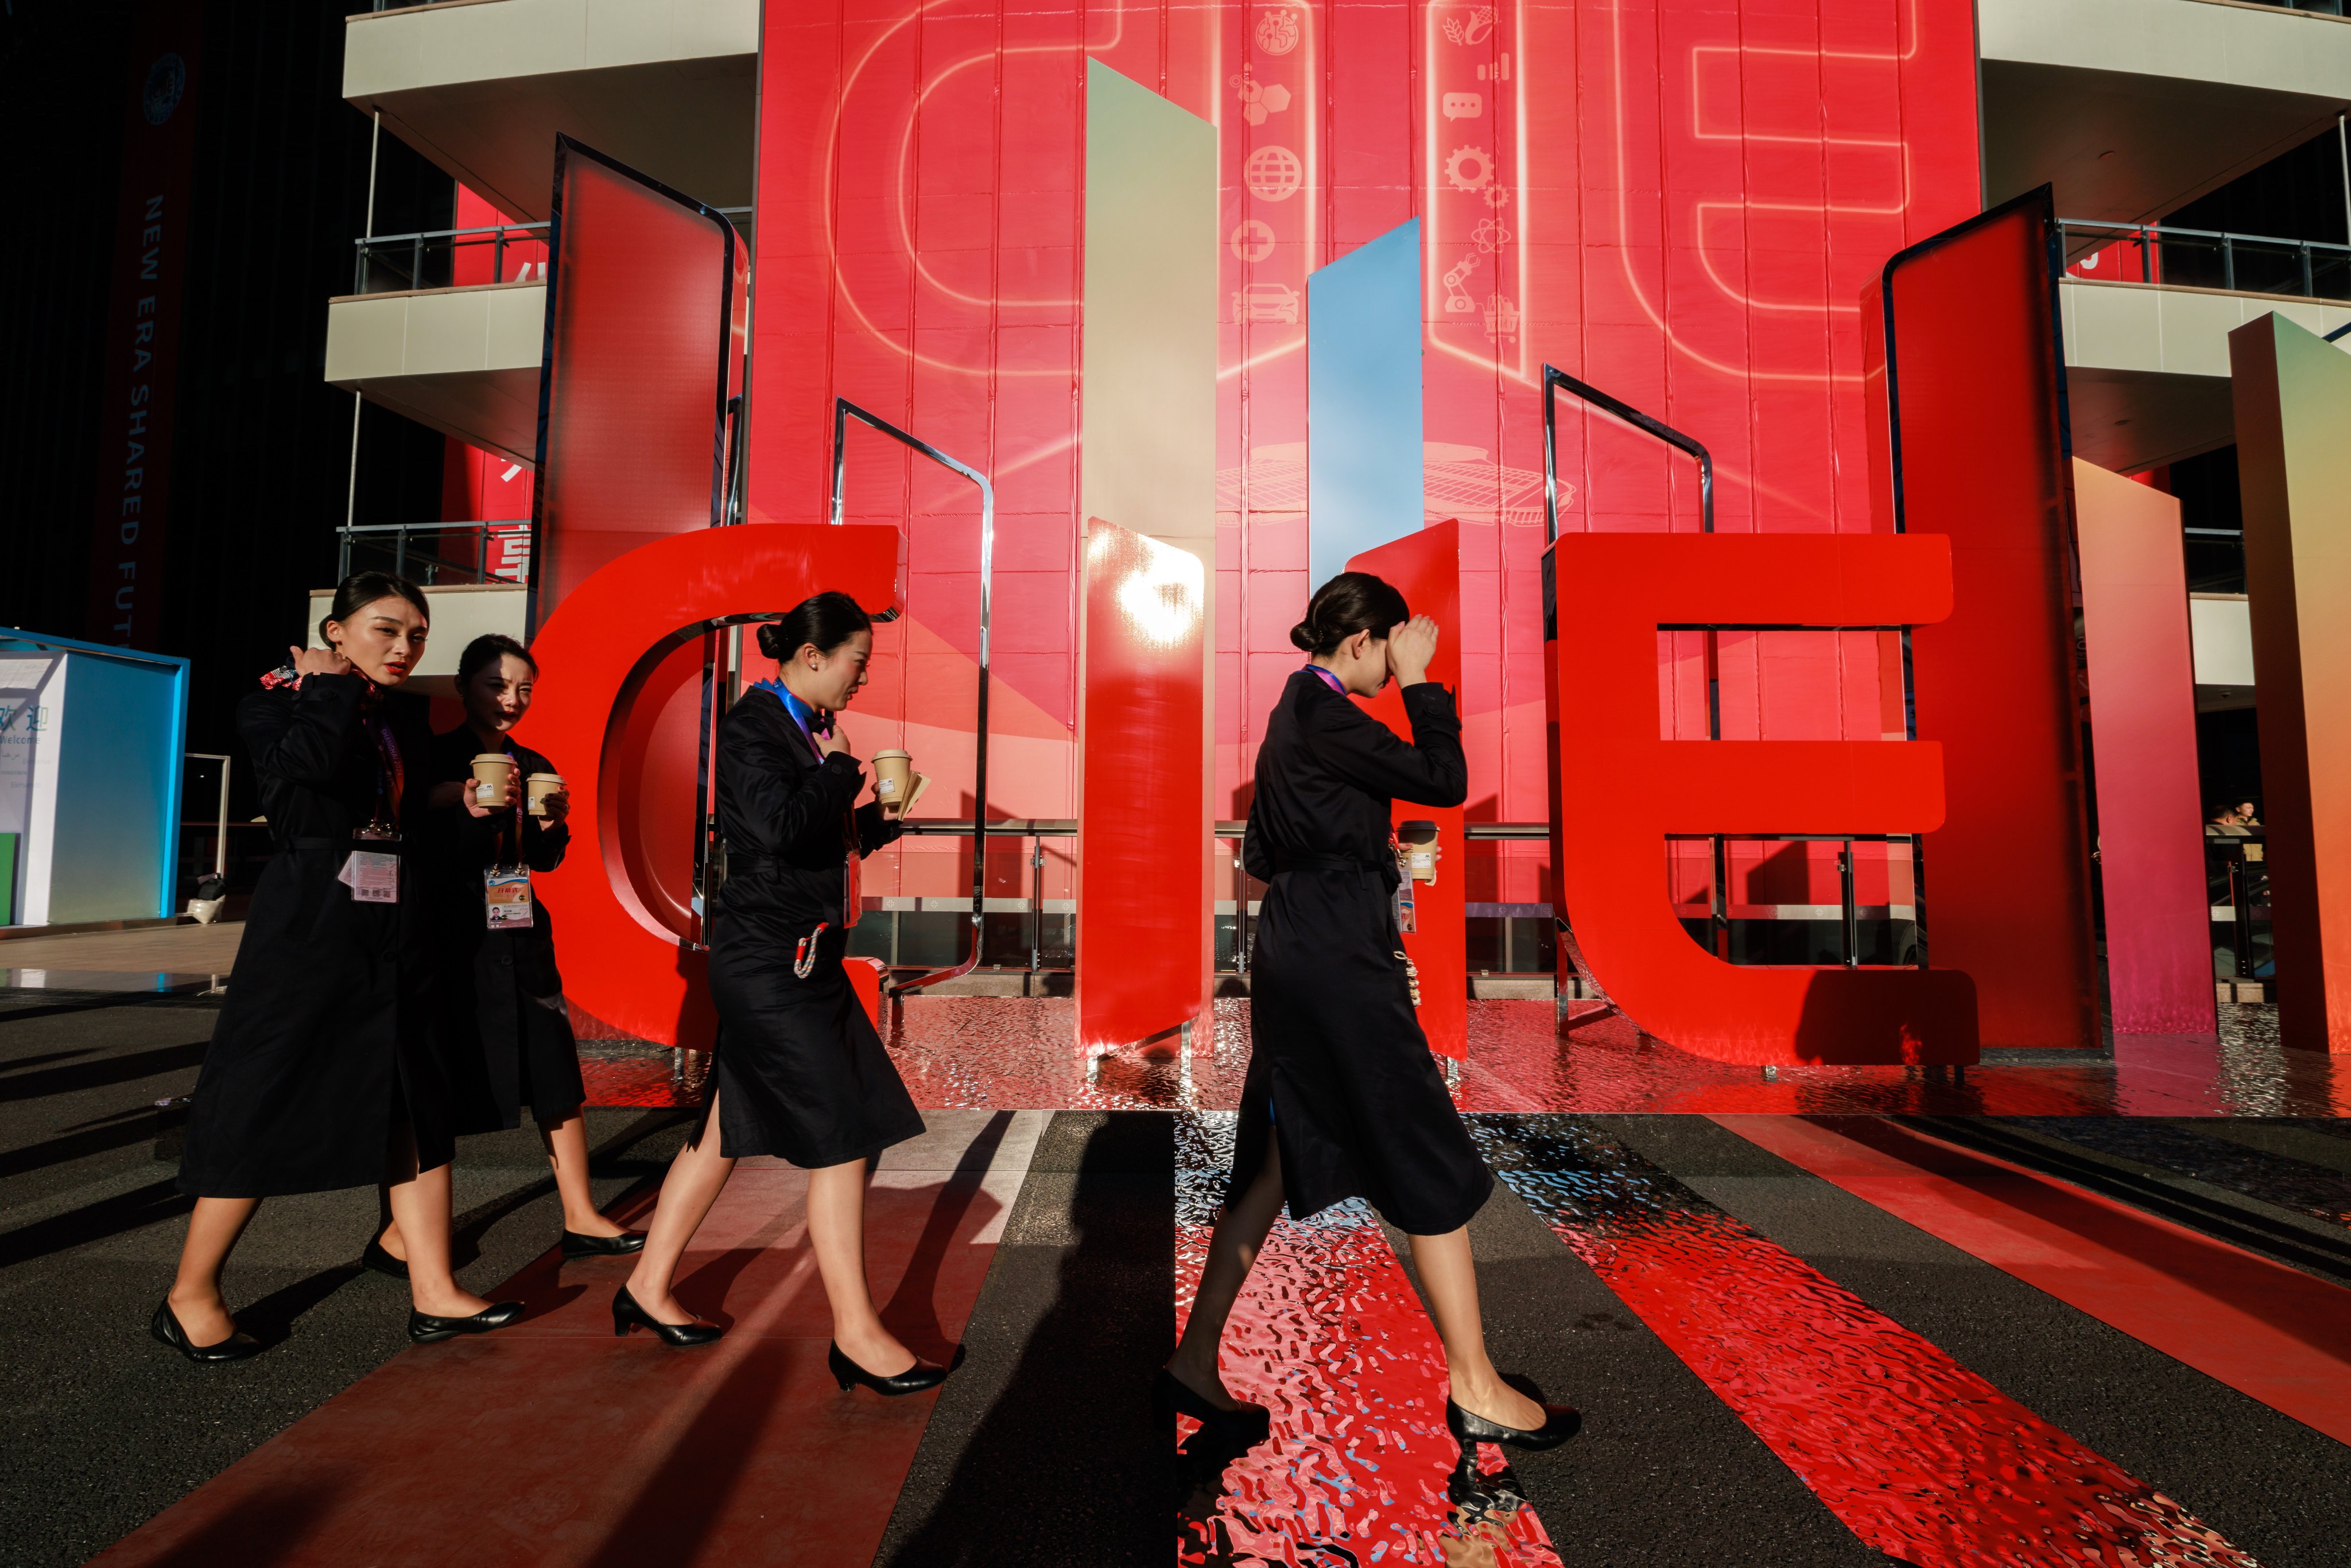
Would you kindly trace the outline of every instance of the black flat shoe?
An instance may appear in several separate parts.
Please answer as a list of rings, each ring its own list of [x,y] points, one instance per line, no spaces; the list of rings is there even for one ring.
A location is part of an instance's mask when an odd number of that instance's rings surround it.
[[[237,1361],[258,1354],[264,1347],[254,1336],[235,1329],[226,1340],[202,1346],[192,1344],[166,1299],[159,1306],[151,1323],[151,1332],[159,1342],[178,1351],[191,1362],[202,1364]]]
[[[394,1257],[382,1248],[380,1236],[371,1238],[362,1253],[360,1260],[362,1267],[404,1281],[410,1278],[410,1270],[406,1261]]]
[[[1571,1406],[1546,1404],[1537,1385],[1521,1375],[1504,1375],[1501,1381],[1543,1407],[1546,1420],[1536,1429],[1512,1428],[1463,1409],[1448,1396],[1446,1408],[1448,1427],[1468,1458],[1477,1443],[1491,1443],[1529,1451],[1540,1451],[1556,1448],[1578,1434],[1582,1422],[1580,1412]]]
[[[1233,1410],[1223,1410],[1162,1367],[1153,1384],[1153,1404],[1161,1422],[1171,1425],[1176,1415],[1189,1416],[1207,1428],[1213,1428],[1222,1441],[1242,1441],[1244,1447],[1252,1446],[1270,1433],[1270,1412],[1266,1406],[1243,1402]]]
[[[853,1385],[863,1385],[884,1396],[898,1397],[937,1387],[947,1377],[948,1368],[917,1358],[910,1369],[892,1376],[879,1376],[863,1369],[842,1353],[836,1343],[829,1345],[828,1364],[840,1388],[845,1392]]]
[[[464,1334],[477,1334],[507,1326],[518,1320],[524,1310],[524,1303],[517,1301],[496,1302],[479,1312],[466,1316],[446,1317],[436,1316],[412,1310],[408,1331],[412,1341],[419,1343],[434,1343]]]
[[[646,1239],[646,1232],[625,1230],[617,1236],[606,1237],[583,1235],[565,1229],[562,1234],[561,1253],[566,1261],[592,1257],[632,1254],[642,1250]]]
[[[680,1325],[665,1323],[654,1318],[637,1303],[624,1284],[617,1291],[611,1308],[616,1338],[624,1335],[642,1325],[672,1348],[686,1348],[710,1343],[720,1338],[726,1331],[718,1326],[696,1322]]]

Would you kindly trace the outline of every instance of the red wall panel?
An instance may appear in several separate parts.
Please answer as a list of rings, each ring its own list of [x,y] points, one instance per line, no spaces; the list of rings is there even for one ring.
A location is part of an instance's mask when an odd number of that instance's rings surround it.
[[[1083,786],[1079,817],[1076,997],[1081,1045],[1092,1051],[1147,1040],[1193,1019],[1207,1004],[1211,955],[1203,886],[1209,833],[1203,774],[1205,585],[1200,563],[1189,553],[1094,518],[1087,549],[1084,688],[1081,735]]]
[[[1716,453],[1725,532],[1868,531],[1868,425],[1859,291],[1892,253],[1971,214],[1979,204],[1973,16],[1964,0],[1896,0],[1881,6],[1656,0],[1492,7],[1345,0],[1282,5],[886,0],[871,6],[768,0],[765,21],[750,502],[755,517],[812,519],[829,495],[831,398],[844,394],[988,472],[999,487],[998,551],[1062,582],[1018,615],[1033,651],[998,663],[997,688],[1030,705],[1036,766],[1005,769],[996,810],[1064,817],[1073,810],[1079,511],[1075,473],[1084,58],[1097,57],[1219,127],[1225,296],[1291,289],[1301,319],[1255,310],[1223,326],[1218,414],[1217,814],[1238,817],[1253,747],[1295,653],[1284,633],[1305,603],[1305,275],[1412,215],[1424,218],[1427,517],[1459,519],[1463,599],[1460,680],[1475,803],[1489,816],[1537,821],[1547,810],[1542,698],[1540,366],[1552,361],[1694,434]],[[1728,670],[1724,702],[1752,734],[1883,737],[1876,642],[1868,632],[1822,632]],[[1695,528],[1695,498],[1656,455],[1577,423],[1562,433],[1564,529]],[[862,469],[852,447],[850,516],[873,521],[961,518],[964,497],[895,460]],[[935,645],[974,654],[977,622],[953,596],[925,589],[908,613]],[[915,528],[908,563],[917,580],[970,579],[952,529]],[[1500,901],[1547,900],[1540,845],[1482,872]],[[1674,734],[1703,735],[1703,711],[1676,706]],[[969,678],[941,674],[940,711]]]
[[[1462,807],[1437,808],[1398,800],[1394,804],[1392,821],[1431,821],[1437,822],[1442,853],[1437,882],[1416,886],[1416,930],[1404,937],[1405,949],[1418,973],[1421,995],[1419,1020],[1434,1052],[1456,1060],[1466,1059],[1468,985],[1464,902],[1468,864]],[[1350,559],[1345,570],[1373,572],[1400,590],[1413,612],[1435,617],[1442,632],[1428,671],[1428,678],[1458,693],[1462,655],[1458,523],[1447,520]],[[1399,689],[1392,685],[1368,705],[1372,713],[1409,742],[1412,735]]]
[[[1923,844],[1925,925],[1931,964],[1966,970],[1977,981],[1984,1040],[2003,1047],[2094,1047],[2099,1040],[2074,646],[2071,476],[2062,463],[2046,191],[2014,202],[1894,259],[1864,296],[1881,417],[1871,474],[1886,493],[1881,509],[1905,531],[1949,537],[1957,591],[1951,618],[1912,633],[1911,665],[1917,737],[1945,744],[1949,817]]]

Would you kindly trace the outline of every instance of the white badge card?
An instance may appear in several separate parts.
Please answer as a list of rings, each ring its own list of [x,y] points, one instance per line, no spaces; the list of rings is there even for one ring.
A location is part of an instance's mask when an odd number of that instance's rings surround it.
[[[535,910],[528,868],[501,869],[492,868],[484,870],[486,925],[493,930],[529,927],[535,925]]]
[[[337,878],[350,887],[352,898],[358,902],[393,904],[398,903],[399,858],[396,854],[355,851],[350,852]]]

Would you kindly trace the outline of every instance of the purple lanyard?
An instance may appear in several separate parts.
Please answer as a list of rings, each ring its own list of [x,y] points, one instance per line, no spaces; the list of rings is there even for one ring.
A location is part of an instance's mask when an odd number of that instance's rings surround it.
[[[1337,676],[1328,669],[1317,664],[1311,664],[1303,668],[1306,673],[1310,673],[1319,677],[1333,690],[1343,695],[1346,695],[1346,688]]]

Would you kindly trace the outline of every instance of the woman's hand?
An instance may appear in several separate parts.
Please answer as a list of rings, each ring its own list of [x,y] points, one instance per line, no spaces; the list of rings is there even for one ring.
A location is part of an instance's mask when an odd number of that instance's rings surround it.
[[[569,804],[569,790],[558,790],[542,796],[540,801],[545,825],[549,828],[562,824],[568,817]]]
[[[1400,686],[1425,683],[1428,664],[1433,658],[1438,643],[1439,628],[1432,617],[1417,615],[1391,628],[1386,640],[1389,669]]]
[[[304,648],[289,645],[290,662],[298,675],[318,674],[347,674],[352,673],[352,665],[338,647]]]
[[[471,816],[478,820],[489,816],[493,809],[475,804],[473,780],[469,777],[462,780],[447,780],[434,786],[426,796],[426,807],[431,810],[442,810],[461,806]]]
[[[850,752],[850,744],[836,716],[827,729],[815,733],[812,737],[821,758]]]

